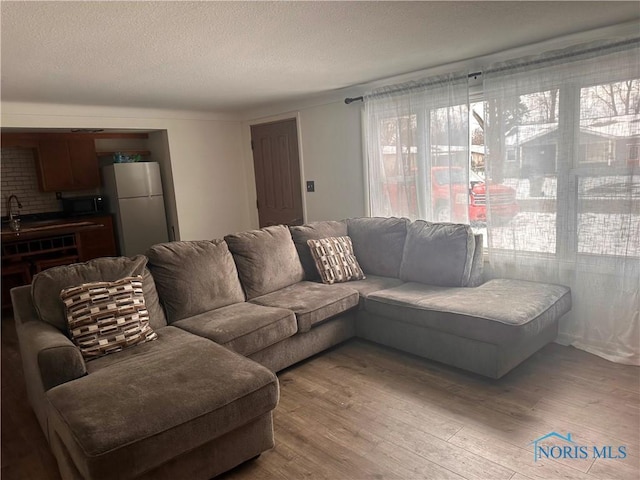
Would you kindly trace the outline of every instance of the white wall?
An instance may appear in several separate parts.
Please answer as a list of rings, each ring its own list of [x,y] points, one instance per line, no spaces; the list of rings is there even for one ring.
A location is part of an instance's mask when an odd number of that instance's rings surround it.
[[[247,119],[243,123],[243,153],[246,166],[248,191],[248,204],[251,210],[251,221],[256,229],[258,222],[252,152],[250,148],[250,126],[288,118],[296,118],[298,123],[303,199],[305,222],[324,220],[336,220],[365,214],[363,165],[360,110],[358,105],[345,105],[343,101],[332,100],[318,105],[303,106],[295,111],[279,111],[278,107],[272,107],[270,113],[246,114]],[[315,192],[311,193],[306,192],[305,184],[307,180],[313,180],[315,184]]]
[[[160,166],[163,191],[169,238],[170,242],[181,238],[180,234],[178,217],[176,205],[176,199],[173,172],[171,165],[171,158],[168,140],[168,135],[166,130],[150,131],[147,142],[147,147],[152,153],[152,160],[158,162]]]
[[[315,193],[305,193],[306,199],[308,221],[325,220],[361,216],[365,215],[363,163],[360,110],[360,105],[345,105],[343,101],[305,109],[300,112],[301,135],[305,180],[315,180]]]
[[[175,203],[174,214],[168,210],[169,221],[177,222],[176,228],[182,240],[219,238],[230,232],[245,230],[252,227],[247,200],[246,174],[242,160],[241,135],[241,124],[235,117],[222,115],[172,111],[27,103],[17,102],[2,102],[2,128],[89,128],[166,130],[170,156],[170,166],[166,165],[166,154],[162,154],[157,158],[163,163],[163,175],[170,173],[173,178]]]

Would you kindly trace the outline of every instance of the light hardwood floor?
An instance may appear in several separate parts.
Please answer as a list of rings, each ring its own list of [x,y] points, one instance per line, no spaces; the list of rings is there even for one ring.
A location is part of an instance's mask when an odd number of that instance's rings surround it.
[[[640,479],[640,368],[615,364],[576,349],[550,344],[501,380],[494,381],[363,341],[353,340],[279,373],[282,397],[274,415],[276,448],[220,477],[226,480],[326,478],[331,479],[398,479],[446,478],[523,480],[528,479]],[[2,319],[2,479],[59,479],[54,461],[26,400],[13,321]],[[627,459],[574,459],[534,461],[532,441],[552,431],[571,436],[578,445],[626,445]]]

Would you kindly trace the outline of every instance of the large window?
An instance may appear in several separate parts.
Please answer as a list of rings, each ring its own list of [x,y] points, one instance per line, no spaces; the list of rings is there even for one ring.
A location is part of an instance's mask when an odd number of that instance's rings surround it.
[[[560,339],[617,361],[640,364],[640,347],[637,342],[640,326],[640,168],[630,156],[629,145],[637,144],[640,137],[640,66],[638,60],[638,39],[625,42],[577,47],[527,60],[492,65],[484,77],[483,92],[486,111],[487,173],[516,188],[520,211],[508,225],[488,224],[489,255],[493,274],[570,285],[573,307],[560,326]],[[506,161],[506,151],[514,151],[516,162]]]
[[[637,139],[640,132],[640,82],[636,79],[585,86],[577,78],[556,88],[498,97],[487,101],[482,109],[487,112],[487,124],[495,128],[487,150],[491,156],[489,177],[515,189],[519,211],[510,223],[494,223],[491,233],[492,248],[499,249],[554,254],[558,253],[566,257],[577,253],[604,255],[638,255],[638,242],[634,241],[639,233],[640,209],[638,194],[638,174],[633,172],[634,161],[629,158],[629,145]],[[497,197],[489,193],[489,202]]]
[[[367,132],[370,211],[372,215],[407,217],[413,219],[465,222],[469,222],[469,126],[468,88],[466,75],[452,75],[433,79],[426,86],[406,85],[398,90],[376,92],[365,105],[367,112]],[[425,97],[425,88],[429,89],[430,95]]]
[[[468,223],[485,238],[492,275],[566,284],[572,288],[573,309],[560,325],[560,339],[615,360],[640,365],[640,346],[636,343],[640,330],[640,172],[640,39],[631,39],[580,46],[529,58],[493,64],[483,72],[482,90],[469,102],[468,85],[460,74],[429,79],[416,85],[400,85],[368,96],[365,101],[368,173],[371,214]]]
[[[629,146],[640,137],[640,79],[631,79],[623,81],[604,83],[580,88],[580,111],[579,136],[580,147],[574,173],[576,178],[577,198],[577,253],[586,254],[640,257],[640,171],[636,168],[636,163],[629,155]]]

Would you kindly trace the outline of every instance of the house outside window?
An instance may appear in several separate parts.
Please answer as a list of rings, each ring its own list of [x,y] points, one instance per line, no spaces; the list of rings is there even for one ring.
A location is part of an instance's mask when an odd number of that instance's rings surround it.
[[[627,147],[628,154],[627,159],[627,164],[630,166],[640,166],[640,144],[628,144]]]

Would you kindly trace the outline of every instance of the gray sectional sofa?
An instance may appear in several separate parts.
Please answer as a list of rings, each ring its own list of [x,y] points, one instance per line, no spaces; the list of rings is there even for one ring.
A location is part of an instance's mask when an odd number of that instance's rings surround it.
[[[63,478],[108,479],[141,478],[210,478],[256,456],[274,445],[272,414],[279,398],[278,381],[274,373],[350,338],[357,336],[493,378],[501,377],[556,336],[559,318],[572,308],[568,287],[507,279],[482,280],[482,240],[465,225],[439,224],[395,218],[356,218],[343,221],[318,222],[298,227],[277,226],[225,236],[223,240],[174,242],[152,246],[145,256],[96,259],[87,263],[50,269],[35,276],[32,285],[11,290],[29,399],[58,462]],[[159,338],[88,361],[68,336],[64,307],[58,295],[63,288],[88,282],[116,280],[141,274],[150,324]],[[322,284],[307,243],[310,239],[349,236],[365,279],[330,285]]]

